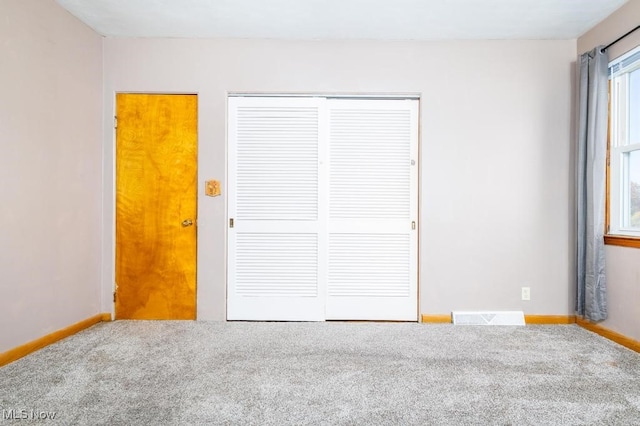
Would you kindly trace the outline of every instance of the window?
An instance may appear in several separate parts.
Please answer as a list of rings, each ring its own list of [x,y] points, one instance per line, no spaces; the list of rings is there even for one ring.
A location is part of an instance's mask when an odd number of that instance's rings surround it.
[[[609,185],[608,189],[609,199],[609,225],[608,234],[632,237],[640,237],[640,46],[632,51],[610,63],[609,71],[610,77],[610,110]]]

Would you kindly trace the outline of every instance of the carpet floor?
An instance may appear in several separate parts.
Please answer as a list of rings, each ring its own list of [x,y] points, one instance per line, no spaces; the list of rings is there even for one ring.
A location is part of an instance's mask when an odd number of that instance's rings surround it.
[[[0,424],[37,423],[73,425],[160,425],[197,424],[263,425],[375,425],[380,424],[469,425],[640,425],[640,355],[576,326],[479,327],[467,326],[381,323],[232,323],[157,321],[120,321],[99,324],[0,369]]]

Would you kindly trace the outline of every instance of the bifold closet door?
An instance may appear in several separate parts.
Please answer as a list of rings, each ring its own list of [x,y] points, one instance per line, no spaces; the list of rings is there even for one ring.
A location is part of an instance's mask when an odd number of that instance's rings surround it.
[[[333,99],[328,101],[329,189],[328,247],[326,319],[379,320],[418,320],[417,302],[418,138],[418,100],[363,100]]]
[[[322,131],[323,100],[308,98],[275,98],[233,97],[229,99],[228,140],[228,177],[229,199],[227,319],[232,320],[271,320],[316,321],[325,320],[325,275],[319,266],[325,262],[321,255],[326,252],[322,239],[327,237],[320,232],[325,214],[320,204],[319,182],[324,180],[320,164]]]

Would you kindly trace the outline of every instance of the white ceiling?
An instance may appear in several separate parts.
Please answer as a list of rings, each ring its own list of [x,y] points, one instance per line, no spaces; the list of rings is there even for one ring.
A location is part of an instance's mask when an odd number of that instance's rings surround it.
[[[246,38],[299,39],[366,39],[391,40],[496,39],[573,39],[583,34],[624,4],[628,0],[55,0],[103,36],[132,37]]]

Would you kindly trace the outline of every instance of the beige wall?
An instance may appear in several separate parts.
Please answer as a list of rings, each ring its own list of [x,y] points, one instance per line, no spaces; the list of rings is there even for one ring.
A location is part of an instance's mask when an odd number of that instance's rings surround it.
[[[606,247],[606,268],[607,276],[609,317],[602,325],[640,342],[640,249],[611,246]]]
[[[599,45],[607,45],[640,24],[640,0],[629,0],[626,4],[619,9],[598,25],[580,37],[577,42],[577,47],[578,53],[583,53],[590,50]],[[610,59],[613,59],[640,45],[640,29],[614,45],[608,50]]]
[[[104,39],[105,139],[104,153],[105,183],[103,250],[103,310],[110,310],[113,278],[114,134],[112,127],[115,92],[187,92],[199,94],[199,145],[198,319],[225,319],[226,192],[222,197],[210,198],[201,196],[204,179],[220,179],[226,182],[226,98],[228,92],[289,93],[408,93],[421,95],[421,266],[420,297],[422,313],[447,313],[455,309],[521,309],[530,314],[572,314],[573,222],[569,200],[573,200],[571,140],[573,63],[576,56],[576,41],[378,42],[303,42],[232,40]],[[520,286],[531,286],[532,301],[520,301]]]
[[[606,251],[609,316],[601,325],[640,341],[640,249],[619,247],[607,246]],[[639,24],[640,10],[640,0],[632,0],[608,18],[583,36],[578,41],[578,52],[585,52],[598,45],[606,45]],[[609,48],[609,58],[613,59],[640,45],[640,30]]]
[[[66,12],[52,0],[1,0],[0,5],[0,153],[0,329],[0,353],[94,315],[100,312],[101,213],[102,39]]]

